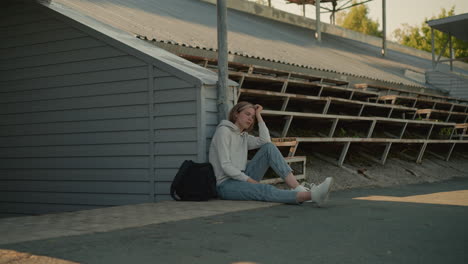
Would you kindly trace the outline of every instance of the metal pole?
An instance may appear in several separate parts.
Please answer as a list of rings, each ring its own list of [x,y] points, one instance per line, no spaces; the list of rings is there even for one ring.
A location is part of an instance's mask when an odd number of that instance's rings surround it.
[[[382,0],[382,9],[383,15],[382,13],[383,27],[383,35],[382,52],[382,56],[385,56],[386,54],[386,0]]]
[[[268,0],[268,6],[271,7],[271,0]]]
[[[440,52],[438,57],[436,61],[436,63],[437,65],[440,61],[441,56],[442,56],[446,49],[449,42],[449,40],[448,38],[444,45],[441,51]]]
[[[227,72],[228,68],[228,64],[227,35],[227,11],[226,0],[217,0],[217,17],[218,49],[218,80],[217,84],[218,94],[218,120],[220,121],[227,118],[227,89],[228,77]]]
[[[316,10],[316,32],[315,36],[318,41],[321,42],[321,36],[320,19],[320,0],[316,0],[315,2]]]
[[[435,53],[434,36],[434,28],[431,28],[431,42],[432,58],[432,67],[434,71],[436,67],[435,58]]]
[[[453,71],[453,58],[454,58],[453,54],[452,41],[452,37],[450,33],[448,35],[449,39],[449,43],[450,55],[450,71]]]

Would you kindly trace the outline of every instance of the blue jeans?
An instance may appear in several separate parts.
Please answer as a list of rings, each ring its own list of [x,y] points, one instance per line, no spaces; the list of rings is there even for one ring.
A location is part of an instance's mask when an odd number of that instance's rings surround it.
[[[292,204],[298,204],[296,198],[297,192],[290,190],[281,190],[271,185],[263,184],[256,184],[232,179],[228,179],[218,185],[217,190],[220,197],[227,200],[250,200],[285,203]],[[289,166],[276,146],[271,143],[265,143],[248,164],[244,173],[256,181],[261,181],[269,166],[284,180],[292,171],[292,170]]]

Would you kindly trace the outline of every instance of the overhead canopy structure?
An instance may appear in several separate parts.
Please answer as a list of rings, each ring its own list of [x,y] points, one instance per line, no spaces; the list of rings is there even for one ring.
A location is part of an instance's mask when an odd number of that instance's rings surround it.
[[[468,41],[468,13],[463,14],[434,20],[427,21],[427,23],[432,29],[432,54],[433,68],[434,70],[439,62],[450,61],[450,69],[452,70],[453,67],[452,64],[454,60],[464,60],[467,58],[454,58],[452,48],[452,36],[464,41]],[[440,53],[437,60],[435,59],[434,28],[449,35],[448,39]],[[440,60],[441,56],[444,52],[447,46],[449,43],[450,55],[449,60]]]
[[[433,28],[443,32],[451,35],[461,40],[468,41],[468,13],[464,13],[466,14],[457,15],[449,17],[433,20],[427,21],[428,25]]]
[[[352,7],[354,6],[363,4],[374,0],[363,0],[357,3],[350,0],[345,1],[343,0],[320,0],[319,2],[323,4],[324,3],[331,3],[332,7],[330,8],[326,6],[321,5],[320,8],[326,10],[326,12],[331,12],[330,21],[331,24],[335,24],[335,13]],[[284,0],[288,3],[294,3],[299,5],[303,5],[305,7],[306,4],[312,5],[316,6],[316,0]],[[339,1],[346,2],[340,6],[337,5]],[[305,9],[304,10],[303,8],[304,15],[305,17]]]
[[[330,23],[334,25],[335,23],[335,14],[339,11],[354,7],[355,6],[365,4],[374,0],[363,0],[359,2],[354,1],[350,0],[343,0],[345,3],[338,7],[337,6],[337,2],[342,0],[284,0],[288,3],[294,3],[299,5],[303,5],[303,14],[305,17],[305,5],[308,4],[316,6],[316,23],[317,23],[316,27],[317,31],[316,32],[316,36],[317,40],[321,41],[320,22],[320,9],[324,9],[331,13],[330,18]],[[385,56],[386,52],[386,0],[382,0],[382,26],[383,30],[382,47],[382,51],[381,49],[382,56]],[[332,7],[331,9],[327,7],[321,5],[321,3],[331,3]]]

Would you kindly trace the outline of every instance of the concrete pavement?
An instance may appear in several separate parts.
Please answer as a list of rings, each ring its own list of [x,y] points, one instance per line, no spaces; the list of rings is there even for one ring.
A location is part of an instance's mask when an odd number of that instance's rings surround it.
[[[122,207],[107,208],[99,213],[94,210],[58,215],[0,219],[0,249],[27,253],[81,263],[238,263],[242,262],[263,263],[468,263],[468,207],[461,205],[451,205],[450,200],[460,201],[468,198],[464,195],[468,189],[468,179],[464,178],[439,183],[403,186],[380,189],[363,189],[335,192],[327,208],[316,208],[310,204],[298,206],[249,202],[215,201],[204,203],[187,204],[172,202],[165,204],[166,209],[158,209],[159,204],[129,206],[137,209]],[[79,221],[74,214],[84,214]],[[0,253],[0,263],[12,263],[3,261]],[[43,230],[32,225],[42,226]]]
[[[148,225],[210,216],[232,212],[262,208],[271,206],[280,205],[275,203],[266,203],[250,201],[246,202],[241,202],[217,200],[212,200],[207,202],[181,202],[171,201],[112,207],[64,213],[51,214],[36,216],[17,217],[0,219],[0,245],[37,240],[67,236],[89,234],[99,232],[107,232],[121,229],[139,227]]]

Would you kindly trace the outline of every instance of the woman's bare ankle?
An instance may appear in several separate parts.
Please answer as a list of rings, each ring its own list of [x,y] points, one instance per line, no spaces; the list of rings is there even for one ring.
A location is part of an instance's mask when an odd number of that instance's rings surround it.
[[[293,189],[300,185],[295,176],[291,173],[289,173],[288,176],[286,176],[284,180],[285,180],[286,185],[290,188]]]
[[[312,199],[311,194],[311,192],[298,192],[296,196],[296,200],[300,203],[308,201]]]

